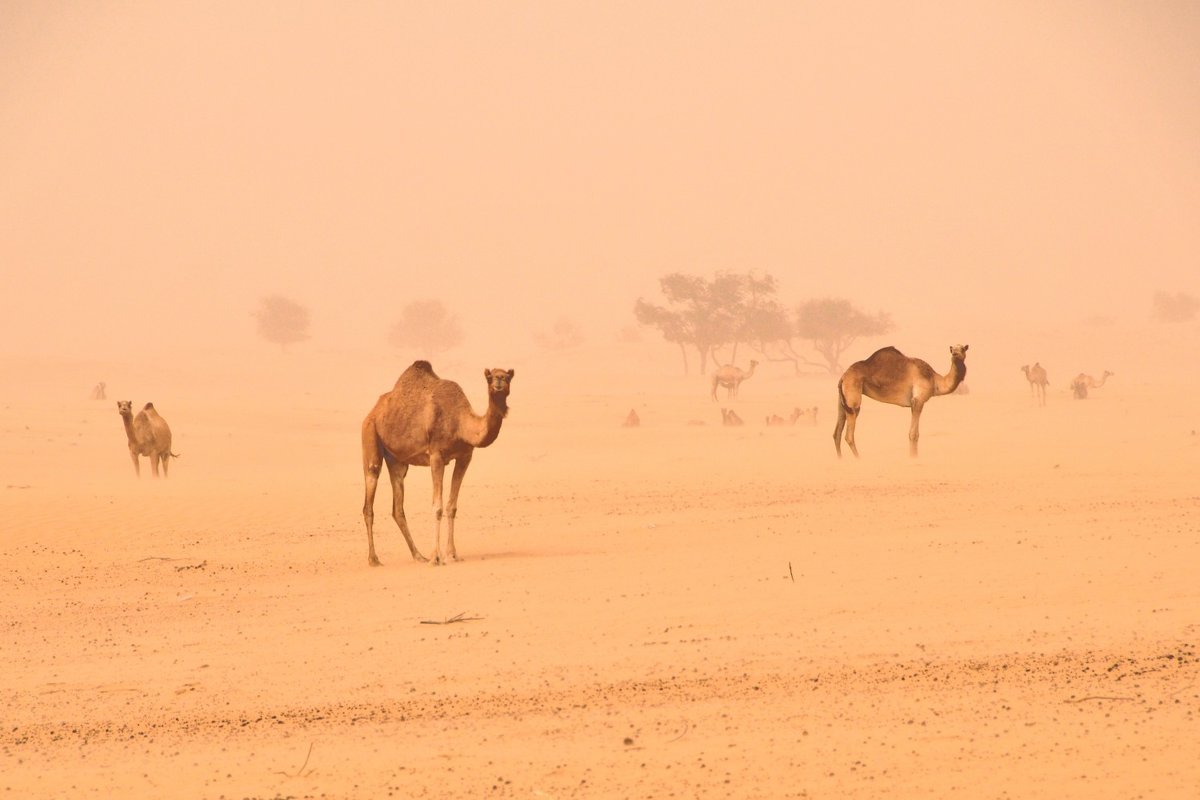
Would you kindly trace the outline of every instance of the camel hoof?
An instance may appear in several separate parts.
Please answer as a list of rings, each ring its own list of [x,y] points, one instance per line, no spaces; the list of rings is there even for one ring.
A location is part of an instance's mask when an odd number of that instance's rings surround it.
[[[369,566],[375,567],[377,566],[381,566],[380,560],[375,556],[370,556],[368,560]]]
[[[418,552],[414,551],[412,555],[414,560],[422,562],[428,562],[429,559],[425,557],[425,556]]]

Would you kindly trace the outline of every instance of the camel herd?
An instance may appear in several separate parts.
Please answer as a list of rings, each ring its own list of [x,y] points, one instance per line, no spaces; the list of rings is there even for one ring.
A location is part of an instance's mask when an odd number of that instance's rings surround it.
[[[380,565],[374,545],[374,500],[381,471],[386,464],[392,488],[392,516],[405,539],[413,559],[438,564],[458,560],[454,536],[459,493],[475,449],[494,443],[509,409],[507,403],[515,370],[484,369],[489,402],[483,414],[476,414],[459,384],[439,378],[428,361],[417,360],[400,375],[391,391],[381,395],[362,423],[361,435],[365,486],[363,513],[368,542],[368,564]],[[926,361],[906,356],[894,347],[885,347],[848,367],[838,381],[838,415],[833,434],[836,454],[841,457],[842,438],[857,458],[855,428],[864,397],[912,409],[909,433],[910,455],[917,456],[920,418],[926,403],[933,397],[955,393],[964,383],[968,345],[951,345],[948,373],[939,375]],[[130,400],[117,401],[135,471],[140,478],[140,456],[149,457],[154,476],[167,476],[169,459],[180,457],[172,451],[171,428],[150,402],[135,417]],[[411,465],[431,468],[436,539],[428,559],[416,548],[404,512],[404,479]],[[726,387],[729,399],[737,396],[741,383],[753,376],[757,362],[752,360],[748,371],[727,364],[718,368],[711,381],[711,396],[716,401],[718,387]],[[816,424],[818,409],[795,407],[788,418],[773,414],[766,417],[766,426]],[[1021,367],[1038,402],[1044,406],[1048,372],[1038,363]],[[1081,372],[1070,384],[1076,398],[1086,398],[1088,390],[1101,387],[1114,373],[1105,371],[1099,380]],[[745,422],[732,408],[720,408],[723,426],[743,426]],[[453,460],[448,500],[443,504],[444,468]],[[622,425],[631,428],[641,426],[636,410],[631,409]],[[96,384],[92,397],[104,398],[104,383]],[[442,545],[442,518],[446,520],[445,549]]]

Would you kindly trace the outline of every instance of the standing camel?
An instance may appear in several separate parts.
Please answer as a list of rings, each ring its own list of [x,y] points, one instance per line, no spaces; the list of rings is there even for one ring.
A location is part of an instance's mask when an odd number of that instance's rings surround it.
[[[148,402],[135,418],[131,409],[131,401],[117,401],[118,411],[123,420],[125,431],[127,435],[129,452],[135,468],[135,475],[140,476],[139,456],[149,456],[153,475],[158,478],[160,461],[162,466],[162,474],[164,478],[168,475],[169,458],[179,456],[171,451],[172,435],[168,424],[157,412],[152,403]]]
[[[737,396],[741,382],[752,377],[758,362],[751,359],[749,371],[745,371],[733,365],[723,365],[716,370],[713,375],[711,385],[713,402],[717,400],[717,390],[719,385],[727,388],[727,400]]]
[[[833,436],[837,453],[841,457],[841,439],[844,428],[846,442],[855,456],[859,455],[855,444],[854,431],[864,395],[878,401],[911,408],[912,414],[909,436],[911,457],[917,456],[920,415],[925,404],[931,397],[953,393],[966,375],[965,358],[969,345],[950,346],[951,365],[947,376],[938,375],[924,360],[906,357],[894,347],[886,347],[877,351],[865,360],[854,363],[845,372],[838,383],[839,399],[838,419]]]
[[[1040,401],[1040,405],[1045,405],[1046,387],[1048,384],[1047,372],[1037,361],[1033,366],[1025,365],[1021,367],[1030,385],[1032,395]]]
[[[495,441],[508,410],[507,399],[515,370],[484,369],[488,390],[488,405],[483,415],[474,414],[464,392],[457,383],[438,378],[428,361],[416,361],[401,374],[392,391],[381,396],[362,424],[363,465],[365,480],[365,500],[363,510],[368,539],[368,563],[373,566],[380,566],[373,543],[373,504],[382,463],[386,462],[393,490],[393,514],[414,559],[440,564],[445,563],[441,546],[441,526],[443,515],[447,518],[446,560],[458,560],[454,538],[455,522],[460,488],[475,448],[488,446]],[[403,510],[404,493],[403,480],[411,465],[431,467],[436,538],[432,558],[427,560],[415,547]],[[454,460],[449,498],[443,511],[443,481],[445,465]]]

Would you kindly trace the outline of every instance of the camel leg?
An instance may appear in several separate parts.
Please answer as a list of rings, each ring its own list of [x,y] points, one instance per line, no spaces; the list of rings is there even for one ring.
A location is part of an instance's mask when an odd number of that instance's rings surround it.
[[[433,509],[435,520],[435,540],[433,554],[429,561],[433,565],[440,565],[444,563],[441,547],[441,528],[443,516],[443,486],[445,463],[444,459],[439,455],[430,455],[430,466],[432,479],[433,501]]]
[[[856,445],[855,434],[855,430],[859,409],[846,409],[846,420],[845,440],[851,451],[856,458],[860,457]]]
[[[414,560],[423,561],[427,560],[417,549],[408,526],[403,508],[404,496],[404,487],[403,482],[408,470],[408,465],[395,462],[390,458],[386,461],[393,492],[393,517],[406,541]]]
[[[370,566],[378,566],[382,564],[377,557],[373,540],[373,507],[380,471],[382,466],[380,449],[375,432],[374,427],[370,425],[364,425],[363,436],[363,465],[365,484],[365,497],[363,509],[363,513],[368,540],[368,562]]]
[[[847,415],[839,400],[838,417],[833,436],[835,444],[835,449],[839,458],[841,458],[841,444],[842,434],[846,424]]]
[[[158,478],[159,476],[159,455],[153,451],[149,456],[153,477]]]
[[[918,453],[919,423],[921,412],[923,408],[923,402],[914,399],[911,406],[912,412],[909,436],[910,446],[910,456],[916,457]]]
[[[163,477],[166,478],[168,477],[169,454],[163,454],[160,456],[162,464],[162,469]]]
[[[714,376],[712,380],[711,391],[712,401],[718,401],[717,392],[719,383],[718,379]]]
[[[454,537],[458,498],[462,482],[472,457],[474,451],[470,451],[456,459],[452,475],[449,498],[446,508],[447,526],[447,558],[454,561],[460,560],[457,555]]]
[[[140,478],[140,467],[139,456],[135,451],[131,450],[130,453],[133,464],[135,468],[135,476]]]

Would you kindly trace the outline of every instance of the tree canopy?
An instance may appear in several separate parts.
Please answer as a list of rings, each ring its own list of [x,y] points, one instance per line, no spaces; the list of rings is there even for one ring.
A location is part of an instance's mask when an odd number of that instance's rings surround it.
[[[267,341],[279,345],[285,352],[288,345],[309,339],[310,315],[308,309],[288,298],[281,295],[271,295],[260,298],[259,307],[251,314],[257,318],[257,330],[260,336]]]
[[[463,333],[458,321],[438,299],[412,301],[404,306],[399,319],[392,327],[389,333],[389,342],[397,347],[411,348],[422,354],[433,355],[453,348],[462,343]]]

